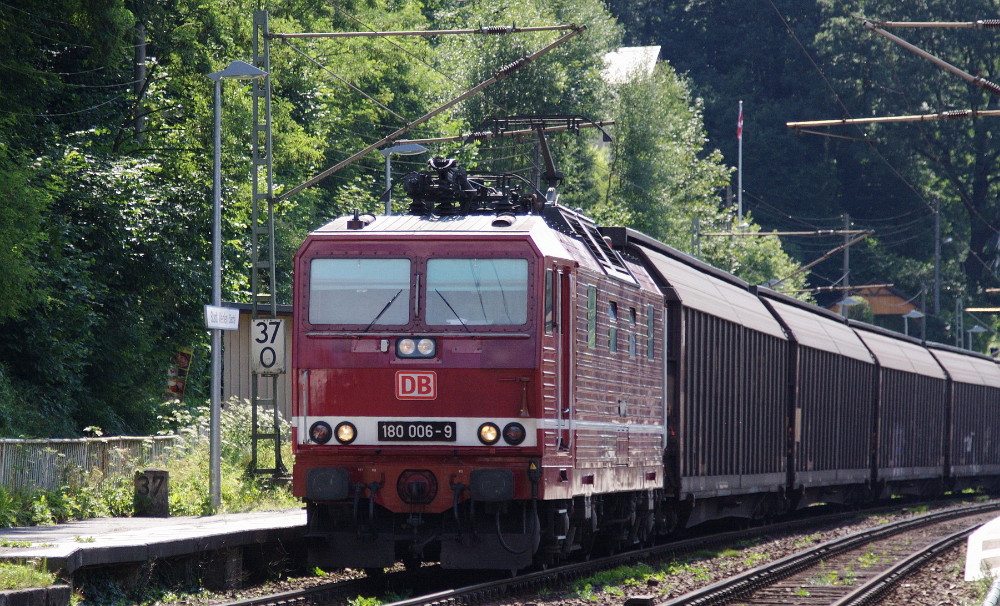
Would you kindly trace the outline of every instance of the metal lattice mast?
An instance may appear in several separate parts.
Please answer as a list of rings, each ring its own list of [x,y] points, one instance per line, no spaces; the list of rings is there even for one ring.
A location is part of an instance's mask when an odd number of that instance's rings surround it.
[[[251,296],[252,318],[277,318],[276,273],[272,147],[270,75],[264,78],[253,81],[252,189],[251,236]],[[281,460],[281,436],[279,422],[278,391],[278,375],[253,372],[251,376],[252,421],[251,434],[252,457],[251,472],[259,474],[270,474],[276,477],[286,474],[287,470]],[[267,11],[254,11],[253,65],[264,71],[270,73],[270,46]],[[273,466],[264,467],[259,458],[260,444],[273,443]]]

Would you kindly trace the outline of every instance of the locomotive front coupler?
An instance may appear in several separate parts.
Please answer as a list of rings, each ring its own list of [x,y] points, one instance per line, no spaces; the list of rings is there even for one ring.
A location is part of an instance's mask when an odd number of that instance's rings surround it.
[[[449,480],[449,485],[453,492],[453,499],[452,508],[453,514],[456,524],[456,529],[458,533],[462,533],[462,525],[459,512],[459,504],[462,494],[466,487],[464,483],[455,483]]]
[[[378,490],[381,488],[382,484],[378,482],[371,482],[368,486],[370,494],[369,501],[369,522],[374,527],[374,516],[375,500]]]
[[[353,491],[352,508],[352,515],[353,521],[356,527],[360,525],[359,516],[359,508],[361,495],[365,487],[363,483],[358,482],[352,484]]]

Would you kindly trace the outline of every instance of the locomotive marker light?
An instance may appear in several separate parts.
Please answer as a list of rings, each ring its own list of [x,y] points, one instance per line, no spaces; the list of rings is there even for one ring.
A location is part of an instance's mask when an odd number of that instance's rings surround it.
[[[481,442],[486,445],[495,445],[500,438],[500,429],[496,424],[489,422],[481,424],[478,430],[478,437]]]
[[[355,426],[351,423],[346,421],[338,424],[335,431],[335,435],[338,442],[345,445],[352,443],[357,436],[357,431]]]
[[[213,169],[213,214],[212,237],[212,307],[221,307],[221,142],[221,103],[223,79],[258,79],[268,76],[266,72],[245,62],[236,60],[232,62],[223,70],[206,75],[214,81],[214,146]],[[213,327],[211,342],[211,397],[210,420],[210,494],[212,510],[217,509],[221,503],[221,429],[220,425],[221,409],[220,395],[221,389],[221,330]]]
[[[504,439],[509,445],[516,446],[520,444],[525,440],[527,434],[523,425],[516,422],[512,422],[507,424],[504,428],[502,435]]]
[[[318,444],[324,444],[328,442],[333,435],[333,431],[328,423],[320,421],[315,423],[310,427],[309,434],[310,440]],[[339,437],[340,426],[338,426],[338,441]]]

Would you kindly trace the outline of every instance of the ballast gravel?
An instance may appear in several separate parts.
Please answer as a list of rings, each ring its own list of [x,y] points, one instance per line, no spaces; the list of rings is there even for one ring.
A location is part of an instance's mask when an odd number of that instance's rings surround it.
[[[584,580],[570,587],[542,591],[534,595],[522,595],[515,599],[494,602],[491,606],[622,606],[629,597],[652,597],[654,603],[663,602],[714,582],[797,552],[810,546],[912,516],[901,513],[893,515],[875,515],[863,517],[858,521],[828,529],[793,535],[770,536],[765,532],[753,544],[733,546],[727,549],[696,554],[687,559],[670,562],[649,562],[654,573],[647,578],[633,579],[620,584],[597,586]],[[964,544],[939,557],[930,565],[909,577],[881,603],[889,605],[928,606],[980,606],[989,587],[987,582],[964,582],[965,549]],[[251,597],[283,592],[354,576],[358,573],[349,570],[325,576],[290,579],[230,592],[194,595],[188,594],[179,603],[195,606],[213,606]],[[390,596],[362,596],[377,599],[384,604],[410,596],[397,594]],[[816,579],[813,584],[823,585],[824,579]]]

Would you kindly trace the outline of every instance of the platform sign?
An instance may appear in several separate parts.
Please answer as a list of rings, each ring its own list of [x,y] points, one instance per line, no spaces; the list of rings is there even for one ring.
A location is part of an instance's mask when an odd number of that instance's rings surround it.
[[[234,308],[206,305],[204,305],[204,312],[206,328],[210,329],[231,330],[238,330],[239,324],[239,310]]]
[[[251,364],[253,373],[267,375],[285,374],[285,321],[281,319],[264,318],[251,320],[250,338],[251,342]]]

